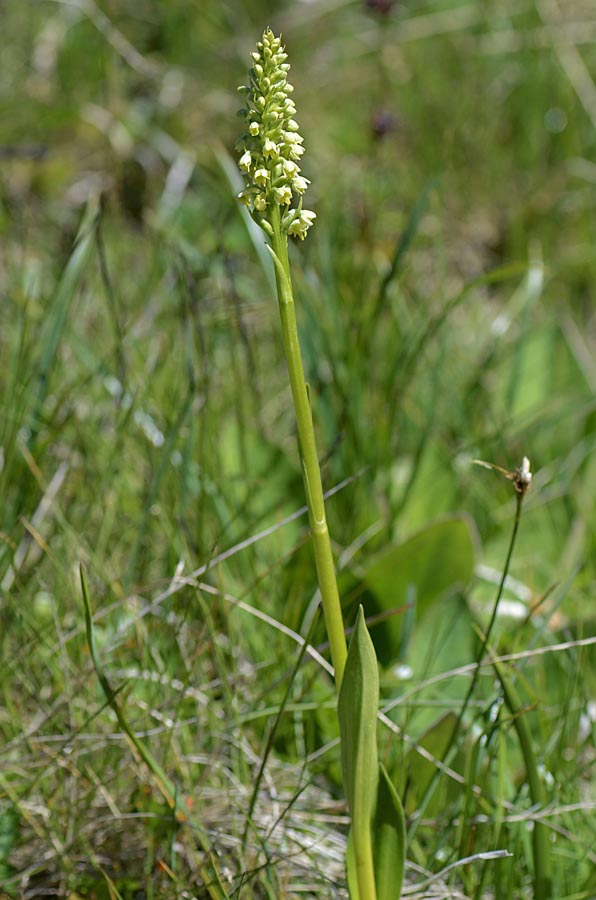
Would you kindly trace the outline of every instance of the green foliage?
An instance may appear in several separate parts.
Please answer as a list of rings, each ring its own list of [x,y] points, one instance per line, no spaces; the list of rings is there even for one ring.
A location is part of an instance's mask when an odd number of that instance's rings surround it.
[[[436,769],[431,759],[443,759],[448,748],[457,719],[453,712],[447,712],[434,721],[418,738],[418,748],[423,748],[426,756],[421,756],[417,749],[411,748],[400,761],[399,770],[407,787],[406,796],[406,811],[408,815],[413,816],[435,777]],[[436,815],[445,807],[447,802],[452,802],[458,798],[460,790],[455,784],[445,781],[439,790],[435,791],[426,808],[427,815]],[[451,762],[459,769],[462,761],[456,760]]]
[[[10,852],[17,844],[19,827],[19,815],[17,809],[13,807],[7,807],[0,815],[0,879],[7,879],[14,871],[13,867],[9,864],[8,860]]]
[[[416,623],[422,621],[451,592],[464,590],[473,576],[474,562],[474,544],[468,520],[458,517],[451,517],[430,525],[409,539],[396,545],[386,547],[361,567],[361,577],[349,590],[349,596],[367,595],[366,611],[368,615],[389,615],[373,632],[380,659],[387,666],[406,656],[408,640]]]
[[[369,819],[372,814],[376,789],[378,761],[376,747],[376,731],[379,688],[377,663],[373,645],[367,630],[362,606],[358,613],[350,645],[343,686],[338,699],[338,713],[342,736],[342,761],[348,805],[353,809],[358,806],[362,811],[362,819]]]
[[[375,651],[365,623],[363,608],[359,607],[338,700],[338,713],[340,728],[343,783],[351,816],[347,861],[348,883],[352,900],[399,900],[405,864],[405,819],[399,796],[384,766],[379,764],[377,745],[378,667]]]
[[[365,2],[287,3],[264,1],[33,3],[4,2],[0,142],[0,666],[0,882],[10,896],[180,897],[185,891],[203,900],[195,830],[174,820],[145,764],[136,760],[97,679],[85,634],[78,565],[86,566],[98,660],[126,720],[206,829],[232,896],[336,898],[344,886],[342,805],[332,683],[315,652],[328,656],[319,622],[298,672],[299,644],[313,621],[317,590],[304,513],[303,487],[274,296],[272,260],[237,208],[233,146],[238,134],[236,85],[244,79],[247,50],[270,23],[289,50],[316,226],[305,243],[291,248],[298,321],[325,490],[351,480],[326,501],[348,621],[361,602],[382,661],[378,753],[405,803],[411,861],[432,874],[464,857],[507,849],[513,859],[476,858],[444,879],[471,900],[534,896],[534,818],[547,833],[553,897],[589,897],[596,893],[593,750],[595,738],[596,429],[593,292],[596,275],[593,165],[596,130],[573,73],[596,78],[590,3],[546,4],[489,4],[479,0],[393,3],[387,15]],[[506,665],[522,706],[514,713],[489,659],[481,666],[471,700],[457,726],[506,555],[515,504],[510,483],[469,463],[474,457],[513,468],[526,453],[535,473],[491,641],[492,655],[517,657]],[[534,809],[517,722],[522,719],[545,793],[546,814]],[[407,887],[425,876],[406,866]]]
[[[385,768],[381,764],[379,774],[376,806],[372,828],[375,879],[377,891],[377,900],[400,900],[405,865],[406,849],[405,817],[400,798]]]

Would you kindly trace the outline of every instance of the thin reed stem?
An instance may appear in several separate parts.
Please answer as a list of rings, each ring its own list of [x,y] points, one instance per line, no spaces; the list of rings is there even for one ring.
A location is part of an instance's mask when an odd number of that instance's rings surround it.
[[[516,488],[516,512],[505,562],[488,625],[483,635],[481,645],[476,657],[475,666],[470,684],[442,757],[442,763],[447,766],[455,749],[456,742],[464,718],[477,685],[480,673],[482,660],[486,651],[495,624],[499,606],[507,579],[519,528],[523,503],[526,491],[525,487],[521,490]],[[442,768],[436,771],[419,805],[408,834],[408,840],[412,841],[425,810],[436,788],[442,773]]]

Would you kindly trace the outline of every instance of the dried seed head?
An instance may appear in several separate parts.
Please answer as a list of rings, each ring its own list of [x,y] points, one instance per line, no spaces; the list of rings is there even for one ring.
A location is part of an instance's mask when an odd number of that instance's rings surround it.
[[[532,480],[532,473],[530,469],[530,462],[528,458],[524,456],[522,460],[522,464],[515,471],[513,480],[516,491],[521,494],[525,494],[530,487]]]

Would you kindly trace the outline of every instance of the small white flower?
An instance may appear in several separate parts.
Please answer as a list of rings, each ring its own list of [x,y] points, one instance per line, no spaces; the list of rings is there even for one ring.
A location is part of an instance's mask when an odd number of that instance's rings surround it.
[[[239,166],[242,171],[246,173],[250,171],[252,160],[251,153],[247,149],[242,156],[239,161]]]
[[[288,228],[288,234],[299,237],[303,241],[308,230],[311,226],[316,218],[316,214],[309,210],[302,210],[299,216],[292,221]]]
[[[279,149],[276,143],[270,139],[266,139],[264,143],[263,148],[263,155],[269,158],[277,156],[279,152]]]
[[[259,185],[265,186],[270,176],[269,172],[265,168],[260,168],[255,171],[254,176],[254,182]]]
[[[310,182],[309,180],[299,175],[298,175],[293,178],[292,183],[292,187],[298,194],[302,194],[306,191],[307,187]]]
[[[275,189],[275,197],[277,202],[281,205],[289,205],[292,200],[292,191],[289,185],[284,185]]]
[[[298,134],[294,132],[290,131],[284,131],[283,136],[284,141],[288,144],[291,145],[299,144],[303,143],[303,138]]]
[[[299,220],[296,220],[289,229],[288,234],[291,236],[297,237],[301,240],[305,239],[308,229],[304,226],[300,226]]]
[[[252,136],[256,136],[260,133],[260,128],[259,123],[258,123],[254,121],[250,123],[249,127],[249,131]]]
[[[285,159],[282,162],[283,171],[286,176],[292,178],[298,175],[299,171],[299,167],[294,161]]]

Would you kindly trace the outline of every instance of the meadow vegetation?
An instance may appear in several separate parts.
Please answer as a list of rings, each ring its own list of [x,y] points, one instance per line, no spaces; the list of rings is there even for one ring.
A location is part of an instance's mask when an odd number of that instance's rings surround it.
[[[0,887],[11,898],[346,898],[344,863],[347,816],[341,780],[335,693],[321,618],[270,257],[261,233],[236,200],[242,185],[234,145],[249,53],[266,25],[281,33],[290,55],[315,223],[306,241],[290,246],[296,305],[346,627],[351,628],[362,603],[380,663],[379,753],[404,802],[408,843],[404,897],[587,900],[596,898],[596,314],[596,11],[591,0],[416,0],[410,3],[350,0],[173,0],[43,0],[35,4],[5,0],[0,88],[4,112],[0,126],[0,663]],[[520,505],[511,481],[473,463],[476,458],[514,471],[527,456],[533,473],[490,640],[485,640]]]

